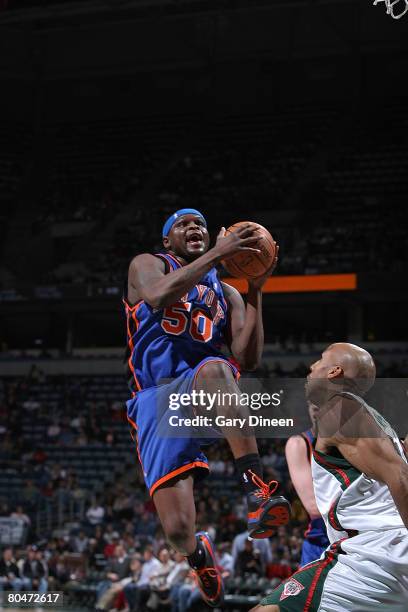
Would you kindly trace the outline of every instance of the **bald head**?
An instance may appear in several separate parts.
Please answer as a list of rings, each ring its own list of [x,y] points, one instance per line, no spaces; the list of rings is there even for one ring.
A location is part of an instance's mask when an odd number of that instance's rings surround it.
[[[376,372],[374,362],[370,354],[362,348],[350,343],[336,343],[331,345],[322,353],[321,358],[311,365],[310,372],[307,378],[306,389],[306,395],[308,400],[320,407],[325,403],[333,392],[338,392],[340,385],[343,391],[352,391],[362,396],[369,390],[374,383]]]
[[[349,343],[334,343],[328,347],[324,353],[326,355],[332,366],[336,366],[342,370],[342,377],[353,380],[362,394],[366,393],[374,383],[376,374],[376,368],[372,356],[364,349],[356,345]]]

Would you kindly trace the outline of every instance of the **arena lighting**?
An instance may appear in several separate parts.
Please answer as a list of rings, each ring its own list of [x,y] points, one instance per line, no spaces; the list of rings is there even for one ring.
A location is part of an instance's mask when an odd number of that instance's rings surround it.
[[[263,289],[263,293],[292,293],[338,291],[353,291],[357,289],[357,274],[351,273],[349,274],[332,274],[310,275],[300,275],[271,277],[266,283]],[[223,280],[234,287],[241,293],[247,293],[247,283],[245,280],[233,278],[224,278]]]

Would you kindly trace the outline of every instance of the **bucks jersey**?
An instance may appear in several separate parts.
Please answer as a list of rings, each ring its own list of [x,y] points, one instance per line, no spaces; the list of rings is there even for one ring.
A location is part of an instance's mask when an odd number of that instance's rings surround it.
[[[281,612],[393,612],[408,612],[408,534],[387,486],[362,474],[340,455],[329,455],[313,450],[312,469],[316,501],[327,527],[328,535],[331,543],[319,560],[307,564],[282,583],[269,595],[260,602],[262,606],[277,605]],[[405,459],[402,447],[395,432],[379,413],[366,404],[361,398],[350,393],[339,394],[354,399],[360,403],[392,441],[399,455]]]
[[[394,528],[403,528],[404,524],[389,490],[386,484],[370,478],[358,470],[339,454],[335,457],[313,450],[312,470],[316,500],[319,510],[325,521],[330,542],[333,543],[343,538],[352,537],[360,533],[370,531],[382,531]],[[351,393],[344,392],[339,395],[356,400],[372,417],[391,440],[398,454],[406,461],[405,455],[397,435],[388,423],[376,410],[369,406],[359,397]]]

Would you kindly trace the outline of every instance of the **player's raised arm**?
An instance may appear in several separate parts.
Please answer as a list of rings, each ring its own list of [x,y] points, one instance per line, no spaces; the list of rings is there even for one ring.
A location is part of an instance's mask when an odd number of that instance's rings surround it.
[[[259,365],[261,360],[264,343],[264,335],[262,315],[262,287],[277,265],[279,248],[276,245],[276,255],[273,264],[265,274],[260,277],[248,281],[248,291],[246,305],[238,291],[234,288],[223,282],[224,293],[229,306],[230,316],[229,324],[230,348],[234,357],[244,370],[255,370]]]
[[[226,235],[223,227],[218,237],[216,245],[208,251],[209,236],[205,224],[193,216],[185,215],[172,225],[167,236],[163,236],[163,243],[168,253],[172,254],[177,250],[178,260],[184,265],[170,274],[165,274],[165,263],[151,254],[143,254],[135,257],[130,264],[128,279],[128,286],[129,298],[132,303],[143,300],[154,308],[161,308],[171,305],[192,289],[197,282],[212,268],[222,260],[242,251],[248,251],[259,252],[255,244],[258,237],[256,231],[250,224],[241,226],[238,231]]]

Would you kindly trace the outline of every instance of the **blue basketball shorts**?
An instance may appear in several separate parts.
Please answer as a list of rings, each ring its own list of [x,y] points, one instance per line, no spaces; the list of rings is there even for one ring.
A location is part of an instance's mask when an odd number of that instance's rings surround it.
[[[191,437],[191,429],[186,431],[186,437],[172,436],[168,429],[164,432],[163,422],[169,420],[169,396],[174,393],[178,394],[189,393],[193,389],[196,376],[205,363],[212,361],[220,361],[227,364],[231,369],[234,375],[237,376],[237,369],[223,357],[208,357],[203,360],[194,368],[189,369],[180,376],[168,383],[143,390],[137,393],[135,397],[127,401],[127,417],[129,422],[134,430],[137,450],[145,481],[151,496],[157,489],[168,481],[182,474],[193,472],[196,478],[204,478],[208,473],[208,461],[200,446],[210,444],[214,439],[205,439],[197,437]]]
[[[311,542],[307,540],[304,540],[302,547],[301,559],[300,564],[300,568],[310,563],[319,559],[327,548],[327,546],[322,545]]]

